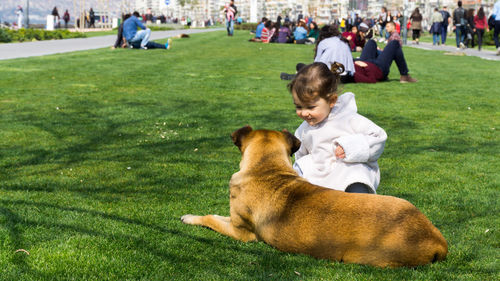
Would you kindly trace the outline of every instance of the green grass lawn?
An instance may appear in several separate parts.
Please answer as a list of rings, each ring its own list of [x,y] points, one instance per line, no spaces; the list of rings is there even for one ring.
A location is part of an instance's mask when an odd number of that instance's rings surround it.
[[[342,90],[355,92],[359,111],[385,129],[389,136],[385,151],[380,159],[381,183],[377,193],[404,198],[416,205],[441,231],[449,243],[449,254],[443,262],[417,268],[384,269],[319,260],[307,256],[280,252],[263,243],[241,243],[207,229],[182,224],[179,219],[184,213],[229,215],[228,180],[238,169],[240,154],[229,138],[231,132],[246,124],[258,128],[295,130],[301,122],[295,113],[291,97],[279,75],[281,71],[294,72],[296,62],[312,62],[313,46],[250,43],[248,31],[237,31],[234,37],[226,37],[224,30],[174,40],[172,50],[103,49],[0,62],[0,280],[390,280],[498,280],[500,276],[500,206],[500,164],[499,63],[472,57],[444,56],[441,52],[404,48],[411,74],[420,81],[414,84],[400,84],[397,69],[393,64],[389,82],[374,84],[347,84]]]

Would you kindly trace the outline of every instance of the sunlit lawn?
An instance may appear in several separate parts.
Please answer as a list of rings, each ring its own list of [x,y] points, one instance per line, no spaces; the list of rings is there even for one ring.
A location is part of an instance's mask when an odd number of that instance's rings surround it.
[[[449,244],[449,255],[444,262],[418,268],[384,269],[319,260],[306,256],[279,252],[263,243],[241,243],[207,229],[182,224],[178,218],[185,213],[229,215],[228,180],[238,169],[240,153],[228,137],[232,131],[246,124],[258,128],[295,130],[300,123],[284,81],[279,80],[280,71],[294,72],[296,62],[312,62],[313,46],[250,43],[248,31],[239,31],[231,38],[222,31],[192,35],[190,39],[174,40],[172,50],[114,50],[104,49],[0,62],[0,280],[218,280],[498,280],[500,269],[499,202],[500,192],[499,135],[500,123],[498,87],[499,63],[472,57],[443,56],[440,52],[404,48],[411,74],[420,80],[415,84],[400,84],[396,66],[392,69],[389,82],[374,84],[348,84],[342,90],[355,92],[359,111],[385,129],[389,137],[380,163],[382,178],[378,193],[406,198],[423,211],[442,232]]]

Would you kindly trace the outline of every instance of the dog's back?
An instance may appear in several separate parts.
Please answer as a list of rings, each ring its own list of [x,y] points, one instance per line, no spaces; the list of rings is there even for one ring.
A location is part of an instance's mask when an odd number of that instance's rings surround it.
[[[277,248],[286,252],[296,252],[308,254],[318,258],[323,258],[352,263],[357,263],[381,266],[417,266],[444,259],[447,253],[447,243],[437,228],[413,205],[405,200],[389,196],[362,194],[350,194],[313,185],[299,178],[294,180],[295,184],[287,189],[280,189],[281,194],[275,194],[273,197],[282,202],[267,202],[271,206],[280,206],[267,209],[266,221],[257,221],[255,225],[260,225],[256,230],[257,237]]]

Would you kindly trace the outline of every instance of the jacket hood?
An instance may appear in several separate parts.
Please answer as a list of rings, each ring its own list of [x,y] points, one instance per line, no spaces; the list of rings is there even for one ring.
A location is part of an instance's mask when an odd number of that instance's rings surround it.
[[[355,96],[353,92],[348,92],[339,96],[337,100],[328,117],[328,120],[331,120],[339,116],[347,114],[357,113],[357,108],[355,100]]]

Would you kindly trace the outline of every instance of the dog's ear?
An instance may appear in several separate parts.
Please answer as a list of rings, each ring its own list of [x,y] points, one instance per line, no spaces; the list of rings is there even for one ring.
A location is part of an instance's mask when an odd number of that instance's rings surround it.
[[[233,142],[240,150],[241,152],[242,139],[247,135],[253,130],[249,125],[247,125],[235,131],[231,134],[231,139],[232,137]]]
[[[290,156],[291,156],[299,149],[301,144],[300,140],[293,135],[288,130],[284,129],[282,132],[287,140],[287,141],[290,146]]]

